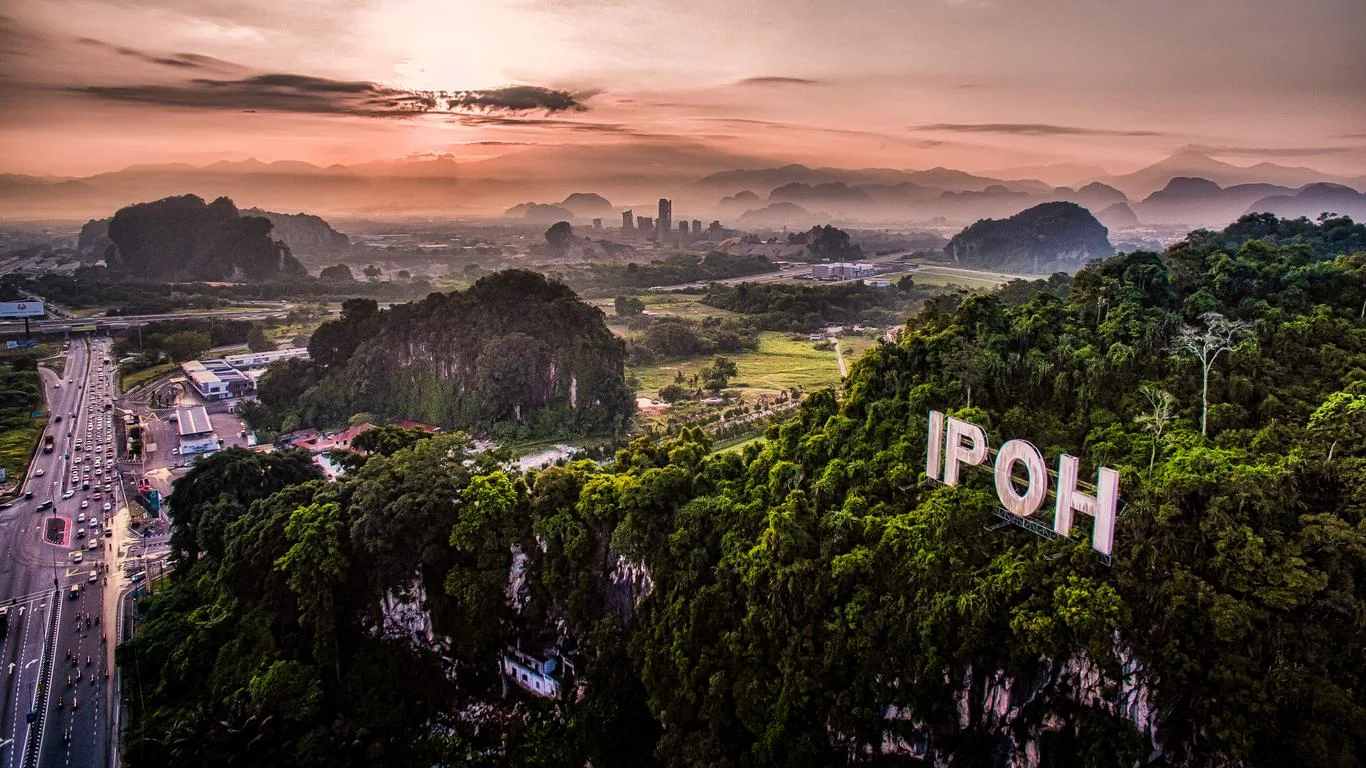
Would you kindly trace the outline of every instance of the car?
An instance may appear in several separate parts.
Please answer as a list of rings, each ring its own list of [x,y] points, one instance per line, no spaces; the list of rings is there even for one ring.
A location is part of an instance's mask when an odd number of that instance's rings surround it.
[[[53,507],[53,501],[49,499],[41,503],[36,507],[36,511],[42,511]]]
[[[112,507],[110,503],[106,502],[103,506],[103,511],[107,512],[111,511]]]
[[[110,539],[113,535],[113,532],[111,528],[107,527],[104,530],[104,536]]]
[[[69,593],[70,599],[77,599],[80,594],[80,584],[72,584]]]
[[[78,528],[76,534],[76,538],[86,538],[86,528]]]
[[[78,550],[71,553],[71,560],[73,564],[80,564],[83,560],[83,553]]]
[[[98,580],[98,575],[96,571],[91,571],[87,581],[89,583],[96,583]]]
[[[77,521],[79,523],[84,523],[86,520],[86,512],[82,512],[78,514]],[[82,501],[82,509],[88,507],[88,502]]]
[[[93,500],[99,501],[102,497],[101,493],[97,492],[93,495]]]
[[[37,468],[34,473],[34,477],[41,477],[45,475],[45,470],[41,468]]]
[[[87,545],[87,550],[95,550],[99,548],[99,542],[92,538]]]
[[[96,468],[94,471],[94,475],[99,476],[103,475],[103,469],[101,468]]]
[[[57,423],[61,423],[63,419],[62,415],[57,415],[55,418],[54,422]]]
[[[81,490],[84,491],[89,490],[91,484],[87,481],[83,481],[81,485]],[[77,479],[73,476],[73,483]]]
[[[66,490],[62,495],[62,499],[66,499],[70,498],[74,495],[74,491],[70,490]]]

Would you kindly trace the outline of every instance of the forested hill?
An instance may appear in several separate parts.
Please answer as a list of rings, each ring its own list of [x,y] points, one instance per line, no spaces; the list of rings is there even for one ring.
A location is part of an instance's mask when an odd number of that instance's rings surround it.
[[[319,216],[302,213],[289,214],[273,212],[255,208],[244,210],[243,215],[256,216],[268,219],[273,224],[273,235],[289,246],[293,253],[304,254],[324,253],[346,248],[350,243],[349,237],[336,230],[325,220]]]
[[[271,237],[272,225],[269,220],[256,216],[242,216],[229,198],[221,197],[208,204],[194,194],[127,206],[117,211],[108,225],[107,236],[112,244],[105,249],[104,258],[110,268],[147,278],[177,280],[242,280],[306,274],[306,270],[291,254],[287,246]],[[82,245],[99,241],[98,227],[87,226],[82,232]]]
[[[261,407],[252,413],[254,424],[289,431],[302,425],[343,426],[352,414],[362,412],[453,427],[485,429],[502,423],[515,434],[553,436],[566,432],[611,432],[622,427],[634,411],[634,397],[624,383],[625,344],[610,332],[601,311],[584,303],[568,288],[531,271],[509,270],[480,279],[468,291],[429,295],[426,299],[379,310],[374,300],[347,301],[340,319],[323,324],[309,339],[310,360],[272,368],[262,379],[259,394]]]
[[[943,251],[960,264],[986,269],[1034,274],[1048,274],[1059,271],[1073,272],[1092,259],[1110,256],[1115,252],[1108,240],[1108,230],[1086,209],[1072,202],[1048,202],[1029,208],[1006,219],[983,219],[971,225],[952,238]]]
[[[1063,297],[1056,282],[1009,306],[993,295],[940,299],[853,365],[842,399],[821,391],[744,453],[713,453],[697,432],[662,445],[641,437],[605,468],[586,462],[513,477],[454,438],[387,431],[365,464],[333,484],[317,481],[297,456],[229,451],[200,462],[174,491],[176,580],[147,601],[142,633],[118,653],[133,698],[127,765],[253,765],[822,766],[841,765],[1360,766],[1366,751],[1366,253],[1340,253],[1332,246],[1362,235],[1359,225],[1332,219],[1270,242],[1229,231],[1197,234],[1165,252],[1121,255],[1080,271]],[[1012,437],[1082,458],[1085,476],[1106,465],[1120,472],[1121,503],[1113,565],[1101,564],[1085,540],[1051,541],[997,522],[990,471],[972,470],[952,489],[924,480],[928,410],[936,408],[986,427],[993,445]],[[497,658],[510,645],[543,658],[548,647],[573,664],[561,702],[527,697],[500,677]],[[1183,342],[1211,332],[1229,339],[1207,370]]]

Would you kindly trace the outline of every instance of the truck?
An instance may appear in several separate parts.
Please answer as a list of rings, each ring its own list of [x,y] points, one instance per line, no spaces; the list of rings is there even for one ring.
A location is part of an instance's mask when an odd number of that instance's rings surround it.
[[[52,433],[47,433],[44,438],[44,443],[43,452],[46,454],[51,454],[54,450],[54,439]]]

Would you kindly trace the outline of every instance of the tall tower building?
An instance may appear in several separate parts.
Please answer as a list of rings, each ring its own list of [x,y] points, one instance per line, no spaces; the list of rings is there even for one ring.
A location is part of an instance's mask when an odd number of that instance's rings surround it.
[[[700,220],[694,219],[691,222],[691,229],[694,237],[700,237],[703,233],[702,224]]]
[[[661,240],[667,238],[672,231],[672,204],[670,200],[662,198],[658,202],[658,215],[656,221],[656,230]]]
[[[679,232],[683,239],[687,239],[690,231],[689,227],[689,223],[686,219],[679,222]]]
[[[633,211],[628,209],[622,212],[622,227],[623,231],[634,231],[635,228],[634,223]]]

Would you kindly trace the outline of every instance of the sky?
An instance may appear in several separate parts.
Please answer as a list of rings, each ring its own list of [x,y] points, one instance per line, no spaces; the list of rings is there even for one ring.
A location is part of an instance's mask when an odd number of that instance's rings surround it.
[[[256,159],[352,164],[434,153],[471,161],[543,146],[624,145],[689,149],[690,157],[747,158],[840,167],[955,168],[979,172],[1065,164],[1123,174],[1191,145],[1239,166],[1266,160],[1346,175],[1366,173],[1366,2],[1353,0],[690,0],[17,0],[0,8],[0,172],[81,176],[138,164]]]

